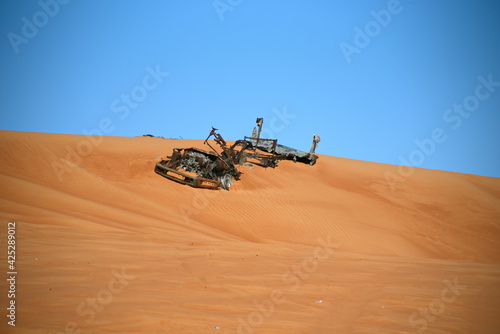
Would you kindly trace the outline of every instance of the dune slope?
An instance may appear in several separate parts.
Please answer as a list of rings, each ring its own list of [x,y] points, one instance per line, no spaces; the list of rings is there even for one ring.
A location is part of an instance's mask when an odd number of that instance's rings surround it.
[[[16,222],[16,327],[8,326],[6,316],[0,325],[1,332],[38,333],[461,333],[497,333],[500,323],[497,312],[500,308],[500,179],[448,172],[415,168],[403,175],[397,166],[358,161],[322,155],[315,167],[283,160],[276,169],[241,167],[243,176],[229,191],[196,189],[169,181],[153,172],[154,164],[176,147],[204,147],[202,141],[139,137],[90,137],[69,135],[0,131],[0,211],[2,226],[2,271],[7,272],[6,240],[7,222]],[[7,289],[1,292],[2,308],[7,315]],[[398,175],[398,184],[391,188],[386,175]]]

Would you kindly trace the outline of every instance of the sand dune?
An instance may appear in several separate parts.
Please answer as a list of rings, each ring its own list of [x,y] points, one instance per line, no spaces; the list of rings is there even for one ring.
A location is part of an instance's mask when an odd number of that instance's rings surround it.
[[[16,221],[16,327],[7,325],[7,286],[2,285],[2,332],[13,333],[495,333],[500,327],[500,179],[480,176],[415,168],[407,178],[394,166],[321,155],[315,167],[285,160],[275,169],[241,167],[243,176],[229,191],[196,189],[169,181],[153,172],[154,164],[176,147],[204,147],[202,140],[179,140],[143,137],[88,137],[71,135],[0,131],[0,212],[2,224],[2,271],[7,272],[7,222]],[[390,188],[386,175],[395,175],[401,178],[395,188]]]

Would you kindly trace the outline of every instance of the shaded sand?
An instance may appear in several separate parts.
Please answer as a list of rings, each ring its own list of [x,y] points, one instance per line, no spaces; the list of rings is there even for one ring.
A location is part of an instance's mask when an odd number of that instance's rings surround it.
[[[314,167],[284,160],[276,169],[242,167],[243,177],[227,192],[196,189],[169,181],[153,173],[155,162],[169,154],[174,147],[204,147],[201,141],[140,138],[107,137],[96,145],[89,144],[83,136],[0,131],[0,207],[2,227],[1,270],[6,273],[6,222],[17,221],[16,328],[6,325],[7,286],[3,283],[0,298],[3,311],[0,332],[13,333],[243,333],[498,333],[500,326],[500,179],[432,170],[417,169],[392,191],[384,177],[386,172],[399,173],[396,166],[323,156]],[[74,167],[63,167],[68,147],[88,155],[79,160],[73,156]]]

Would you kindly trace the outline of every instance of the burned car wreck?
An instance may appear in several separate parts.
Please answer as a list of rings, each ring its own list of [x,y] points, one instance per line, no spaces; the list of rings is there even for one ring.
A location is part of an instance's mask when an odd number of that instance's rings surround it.
[[[175,148],[170,156],[156,163],[155,168],[156,173],[170,180],[198,188],[216,189],[220,187],[227,190],[242,174],[238,169],[237,165],[257,165],[265,168],[269,167],[276,168],[280,160],[290,160],[311,165],[315,164],[318,157],[314,152],[320,140],[318,135],[313,135],[313,141],[309,153],[278,144],[277,139],[268,139],[260,138],[264,118],[257,118],[256,126],[253,130],[251,138],[246,136],[241,140],[237,140],[230,147],[214,127],[204,142],[211,150],[211,152],[195,148]],[[216,150],[209,142],[211,136],[221,150]]]

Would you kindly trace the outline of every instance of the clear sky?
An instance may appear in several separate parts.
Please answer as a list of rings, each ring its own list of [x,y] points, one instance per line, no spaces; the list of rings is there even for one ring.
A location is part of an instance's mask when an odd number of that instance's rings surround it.
[[[171,138],[204,139],[214,125],[228,141],[250,136],[256,117],[265,117],[263,136],[278,138],[280,143],[308,151],[314,132],[322,136],[316,153],[393,164],[409,164],[421,167],[500,177],[500,2],[480,0],[337,1],[333,0],[165,0],[147,1],[113,0],[106,1],[60,0],[23,1],[5,0],[0,2],[1,56],[0,129],[77,134],[100,131],[110,136],[133,136],[149,134]]]

